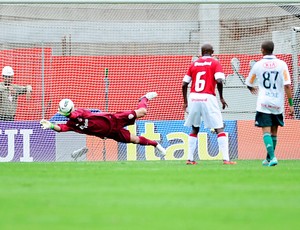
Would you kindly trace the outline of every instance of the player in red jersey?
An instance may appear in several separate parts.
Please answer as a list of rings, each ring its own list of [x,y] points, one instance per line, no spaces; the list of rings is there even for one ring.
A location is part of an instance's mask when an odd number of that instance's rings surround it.
[[[59,104],[59,113],[69,118],[66,124],[54,124],[47,120],[43,119],[40,122],[43,129],[51,129],[58,132],[62,132],[73,131],[84,134],[96,136],[102,138],[107,138],[112,139],[118,142],[145,145],[153,145],[161,154],[165,155],[166,151],[158,142],[148,139],[142,136],[137,136],[132,134],[126,129],[124,127],[134,124],[136,119],[146,116],[147,110],[147,102],[157,96],[157,92],[149,92],[140,99],[137,110],[132,110],[114,113],[93,113],[86,109],[78,108],[80,109],[75,109],[72,101],[68,99],[63,99]]]
[[[223,109],[228,106],[223,97],[223,81],[225,80],[225,76],[223,72],[222,67],[218,60],[214,59],[212,55],[214,51],[212,46],[210,44],[206,44],[201,47],[202,57],[194,61],[189,68],[187,74],[184,76],[183,81],[182,89],[184,104],[183,106],[188,115],[184,125],[187,126],[192,127],[192,131],[189,136],[188,161],[185,163],[190,165],[198,163],[194,159],[194,153],[197,147],[197,136],[200,129],[201,119],[203,120],[205,127],[214,130],[217,134],[219,149],[223,155],[223,164],[233,164],[237,163],[230,161],[228,150],[228,139],[224,131],[224,125],[222,115],[217,100],[215,92],[216,84],[218,90]],[[188,86],[191,81],[191,86],[189,100],[187,96]]]

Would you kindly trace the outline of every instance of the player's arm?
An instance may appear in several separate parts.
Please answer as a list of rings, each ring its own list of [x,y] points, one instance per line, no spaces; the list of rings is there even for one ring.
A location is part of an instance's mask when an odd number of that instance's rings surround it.
[[[27,85],[26,88],[26,95],[28,101],[31,97],[32,90],[32,86],[31,85]]]
[[[43,129],[51,129],[57,132],[61,132],[62,131],[61,124],[60,126],[56,124],[54,124],[47,120],[43,119],[40,121],[40,123]]]
[[[218,80],[217,78],[217,89],[219,94],[220,100],[222,104],[222,109],[226,109],[224,108],[228,107],[228,105],[225,100],[223,96],[223,80],[219,78]]]
[[[24,86],[14,85],[14,89],[15,89],[18,95],[20,95],[25,94],[30,95],[32,91],[32,87],[33,86],[29,85]]]
[[[183,103],[183,108],[185,111],[188,106],[188,101],[187,96],[188,86],[191,81],[191,77],[189,75],[185,75],[183,79],[182,86]]]
[[[258,91],[257,87],[254,87],[254,84],[256,80],[256,75],[254,71],[255,71],[255,63],[251,70],[248,76],[245,81],[245,83],[252,94],[257,95]]]
[[[250,91],[252,94],[257,95],[258,91],[258,89],[256,87],[248,86],[247,87]]]
[[[74,130],[68,125],[68,121],[66,124],[55,124],[47,120],[43,119],[40,122],[41,125],[43,129],[51,129],[57,132],[65,132]],[[85,112],[91,113],[92,112],[83,109],[79,109],[70,113],[67,117],[72,118],[76,118]]]
[[[217,88],[219,95],[220,99],[224,99],[223,96],[223,81],[221,79],[217,79]]]
[[[289,84],[285,85],[284,84],[284,89],[288,99],[289,109],[290,107],[290,113],[289,113],[292,117],[294,114],[294,112],[293,99],[291,87],[291,85]]]
[[[188,102],[187,101],[187,97],[188,83],[183,81],[182,86],[182,92],[184,104],[183,102],[183,109],[185,110],[187,107]]]
[[[223,96],[223,81],[225,80],[225,76],[223,72],[216,72],[214,76],[217,84],[217,89],[219,94],[220,100],[222,104],[222,109],[226,109],[224,108],[228,107],[228,105],[225,100]]]
[[[284,68],[283,69],[283,73],[284,87],[285,93],[288,99],[288,103],[290,108],[290,113],[289,113],[292,117],[294,114],[293,97],[291,86],[291,79],[288,68],[287,64],[284,62],[283,61],[284,65],[283,63]]]

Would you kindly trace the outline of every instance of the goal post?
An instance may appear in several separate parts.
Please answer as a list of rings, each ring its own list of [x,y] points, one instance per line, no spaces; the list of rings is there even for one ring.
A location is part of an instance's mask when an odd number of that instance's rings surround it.
[[[224,85],[224,97],[229,106],[222,113],[226,126],[224,131],[228,133],[230,157],[234,159],[260,159],[264,157],[265,152],[260,129],[254,127],[256,97],[251,94],[244,83],[252,64],[262,58],[259,45],[265,40],[273,40],[275,44],[275,55],[287,62],[293,81],[293,89],[296,113],[294,117],[285,116],[285,127],[279,129],[277,152],[279,159],[299,159],[300,145],[294,133],[299,129],[300,110],[299,71],[300,29],[300,4],[296,1],[228,1],[162,1],[113,1],[12,1],[0,1],[0,22],[0,57],[1,69],[5,66],[11,66],[14,71],[13,84],[18,85],[12,90],[4,84],[0,90],[0,117],[6,115],[15,117],[13,121],[0,121],[0,162],[15,161],[72,161],[71,153],[86,147],[89,151],[77,160],[87,161],[152,160],[186,160],[187,156],[189,128],[184,126],[185,115],[182,106],[183,101],[181,90],[182,80],[193,58],[198,55],[202,44],[209,41],[214,47],[215,51],[214,55],[222,64],[226,78]],[[67,120],[57,114],[58,102],[64,98],[70,98],[75,104],[76,108],[82,107],[97,112],[116,112],[131,109],[136,109],[138,100],[141,96],[150,91],[156,91],[159,96],[150,102],[147,116],[128,128],[131,132],[160,142],[167,150],[167,155],[163,157],[157,153],[153,147],[118,143],[112,140],[93,137],[71,132],[58,133],[40,128],[39,121],[44,118],[57,123],[63,123]],[[217,160],[223,158],[218,149],[216,136],[202,126],[198,139],[198,150],[195,154],[196,159],[209,160]],[[32,94],[25,93],[28,85],[32,87]]]

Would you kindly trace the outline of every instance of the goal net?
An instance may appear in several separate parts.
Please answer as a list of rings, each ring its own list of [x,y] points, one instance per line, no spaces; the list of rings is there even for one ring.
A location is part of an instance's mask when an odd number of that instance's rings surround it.
[[[182,80],[193,58],[199,54],[199,49],[203,43],[209,42],[213,45],[216,56],[222,64],[226,77],[224,85],[224,97],[229,106],[222,113],[229,139],[229,150],[231,159],[261,159],[266,156],[260,128],[254,127],[255,108],[256,98],[247,89],[244,83],[253,62],[261,59],[260,46],[264,40],[273,40],[275,44],[275,55],[287,62],[293,82],[293,90],[296,113],[294,117],[285,116],[285,127],[279,129],[276,155],[281,159],[299,159],[300,144],[294,132],[300,129],[299,92],[298,88],[299,64],[300,4],[169,4],[131,4],[1,4],[0,31],[0,57],[1,69],[5,66],[12,66],[14,73],[11,87],[7,86],[3,77],[0,90],[0,162],[15,161],[72,161],[71,153],[86,146],[89,151],[78,159],[86,161],[147,160],[187,160],[188,136],[191,130],[183,125],[185,116],[182,106],[183,102],[181,90]],[[138,99],[147,92],[156,91],[159,96],[149,103],[147,116],[128,128],[131,132],[160,142],[167,150],[165,158],[158,154],[153,147],[118,143],[112,140],[93,137],[72,132],[60,133],[40,128],[39,121],[43,118],[58,123],[65,123],[65,119],[57,114],[58,103],[61,99],[68,98],[74,102],[76,108],[87,108],[97,112],[114,112],[137,108]],[[223,158],[218,149],[216,134],[211,134],[202,124],[198,138],[198,150],[195,154],[196,159],[210,160]],[[32,86],[32,93],[28,92],[28,86]]]

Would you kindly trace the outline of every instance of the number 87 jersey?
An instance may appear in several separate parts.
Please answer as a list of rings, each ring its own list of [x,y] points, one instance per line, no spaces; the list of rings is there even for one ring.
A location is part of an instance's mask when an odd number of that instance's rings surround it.
[[[220,78],[225,81],[225,76],[223,72],[222,67],[218,60],[217,60],[210,56],[204,56],[199,58],[199,59],[192,63],[186,75],[184,76],[183,81],[188,83],[192,81],[191,88],[191,93],[201,93],[210,94],[216,96],[215,90],[216,86],[216,79]]]
[[[287,64],[283,61],[277,58],[273,55],[265,55],[261,60],[254,64],[246,80],[246,85],[252,87],[257,83],[259,89],[256,108],[257,111],[269,114],[279,114],[283,113],[284,109],[284,85],[290,85],[291,81],[289,72]]]

